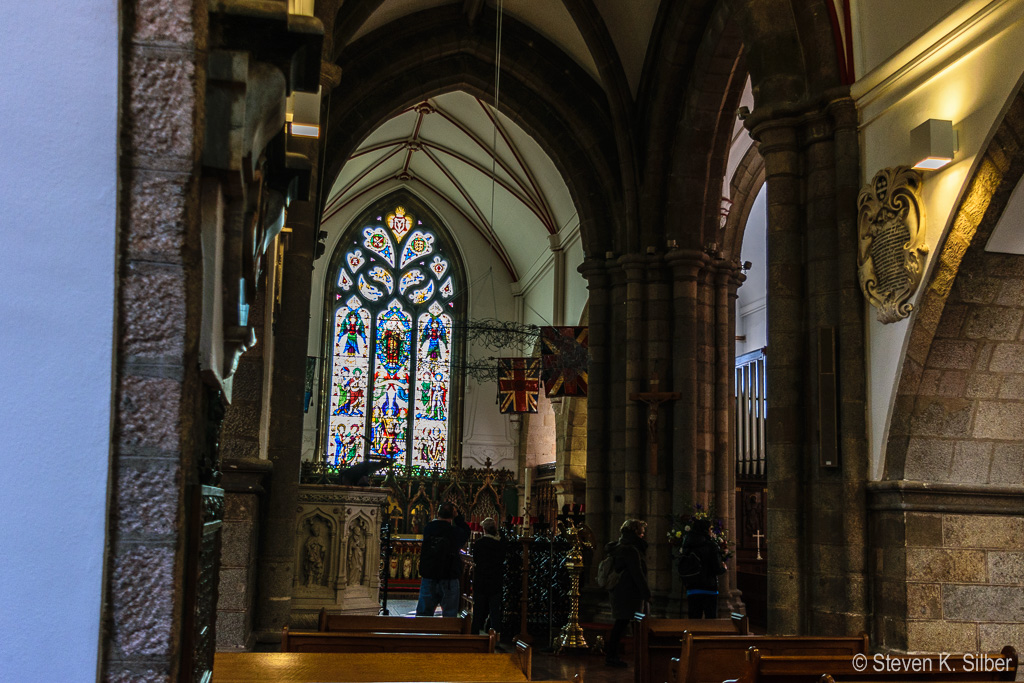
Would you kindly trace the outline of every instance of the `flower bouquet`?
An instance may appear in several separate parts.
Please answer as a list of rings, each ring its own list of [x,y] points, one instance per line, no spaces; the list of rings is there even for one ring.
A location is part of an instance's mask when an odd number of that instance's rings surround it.
[[[694,523],[700,520],[707,520],[710,524],[710,537],[719,545],[724,560],[731,558],[733,554],[731,550],[727,532],[720,518],[715,518],[699,504],[695,504],[691,513],[671,517],[670,527],[667,533],[668,540],[673,549],[678,551],[681,547],[686,534],[692,529]]]

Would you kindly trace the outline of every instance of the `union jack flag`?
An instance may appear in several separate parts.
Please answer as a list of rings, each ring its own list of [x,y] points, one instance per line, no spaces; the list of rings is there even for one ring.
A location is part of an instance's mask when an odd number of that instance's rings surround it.
[[[540,359],[536,358],[498,358],[499,367],[498,394],[500,413],[538,413],[537,405],[539,393]]]

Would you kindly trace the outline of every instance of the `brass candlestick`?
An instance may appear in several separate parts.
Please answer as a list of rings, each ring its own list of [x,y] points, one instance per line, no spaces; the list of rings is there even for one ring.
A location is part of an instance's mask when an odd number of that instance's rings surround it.
[[[582,540],[573,519],[566,517],[564,534],[572,541],[572,546],[565,560],[565,564],[570,576],[570,607],[568,621],[555,641],[556,649],[556,654],[567,648],[586,648],[587,646],[579,620],[580,577],[584,568],[583,563],[582,548],[589,547],[589,543]]]

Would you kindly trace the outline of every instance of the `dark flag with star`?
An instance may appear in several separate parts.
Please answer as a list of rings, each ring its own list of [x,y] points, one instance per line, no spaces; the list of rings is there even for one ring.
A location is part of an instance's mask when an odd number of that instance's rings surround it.
[[[499,369],[498,392],[500,413],[538,413],[537,405],[539,393],[540,373],[540,358],[498,358]]]
[[[541,328],[542,355],[543,365],[542,375],[546,396],[586,396],[588,385],[588,326],[550,326]]]

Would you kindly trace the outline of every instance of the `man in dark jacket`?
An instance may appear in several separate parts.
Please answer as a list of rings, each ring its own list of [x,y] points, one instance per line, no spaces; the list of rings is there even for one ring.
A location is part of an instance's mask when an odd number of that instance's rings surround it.
[[[684,538],[682,548],[682,558],[687,558],[692,552],[700,562],[700,570],[698,575],[685,581],[686,587],[688,610],[688,617],[695,619],[704,618],[713,619],[718,617],[718,576],[726,571],[720,547],[710,536],[710,521],[703,519],[698,519]]]
[[[644,611],[644,602],[650,601],[651,593],[647,579],[646,552],[648,545],[644,538],[647,524],[641,520],[629,519],[622,524],[618,541],[610,543],[606,546],[606,552],[614,557],[613,571],[622,573],[619,580],[609,592],[614,624],[609,635],[606,647],[606,664],[615,667],[625,667],[629,665],[619,657],[619,649],[622,638],[635,613]]]
[[[473,586],[473,595],[474,603],[472,629],[474,633],[484,632],[486,619],[490,618],[490,628],[500,633],[502,624],[501,613],[505,549],[498,533],[497,525],[494,519],[487,517],[481,525],[485,534],[473,543],[472,551],[475,567]]]
[[[424,527],[420,559],[421,584],[416,616],[432,616],[439,603],[444,617],[457,617],[459,605],[461,564],[460,551],[470,536],[470,530],[462,514],[457,512],[453,503],[445,502],[438,509],[437,517]]]

